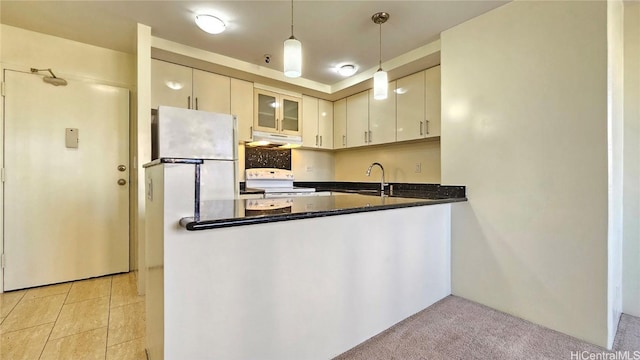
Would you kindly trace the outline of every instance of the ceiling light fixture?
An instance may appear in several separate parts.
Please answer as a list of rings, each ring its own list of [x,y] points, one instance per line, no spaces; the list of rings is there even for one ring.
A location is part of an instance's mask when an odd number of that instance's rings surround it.
[[[355,74],[357,70],[356,66],[352,64],[347,64],[340,66],[337,70],[338,74],[339,74],[346,77],[351,76]]]
[[[218,34],[223,32],[226,28],[225,23],[219,18],[212,15],[204,14],[200,14],[195,17],[195,21],[198,27],[202,30],[208,33],[213,34]]]
[[[378,12],[373,15],[372,19],[374,23],[379,25],[380,29],[379,46],[380,50],[379,55],[379,67],[377,71],[373,76],[374,84],[374,99],[378,100],[382,100],[387,98],[388,88],[388,76],[386,72],[382,70],[381,64],[382,42],[382,24],[386,22],[389,18],[389,14],[385,12]]]
[[[291,36],[284,43],[284,76],[294,78],[301,76],[302,58],[302,47],[301,42],[294,37],[293,30],[294,26],[293,19],[293,0],[291,2]]]

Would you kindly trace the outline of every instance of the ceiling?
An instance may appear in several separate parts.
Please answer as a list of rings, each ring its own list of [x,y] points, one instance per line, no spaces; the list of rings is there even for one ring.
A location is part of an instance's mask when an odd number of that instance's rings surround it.
[[[77,1],[24,1],[0,0],[1,23],[120,51],[134,53],[136,41],[136,22],[152,27],[152,36],[191,46],[282,72],[283,41],[290,36],[291,16],[291,1],[99,1],[95,0]],[[390,18],[382,27],[382,63],[439,39],[440,32],[506,3],[506,1],[464,1],[460,0],[438,1],[317,1],[295,0],[294,5],[294,34],[303,44],[303,78],[323,84],[332,85],[344,80],[335,70],[336,65],[352,63],[358,66],[360,73],[377,69],[379,54],[379,27],[370,18],[375,12],[384,11],[390,13]],[[210,35],[197,28],[193,20],[198,13],[210,13],[223,19],[227,25],[226,31],[218,35]],[[271,54],[270,64],[264,61],[264,54]]]

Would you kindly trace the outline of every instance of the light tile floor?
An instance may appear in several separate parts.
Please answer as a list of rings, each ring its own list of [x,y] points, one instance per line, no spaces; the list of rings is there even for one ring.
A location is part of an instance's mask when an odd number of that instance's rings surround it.
[[[145,320],[145,309],[144,296],[137,296],[135,272],[122,274],[4,293],[0,294],[0,360],[52,360],[56,359],[73,360],[146,360],[144,348]]]

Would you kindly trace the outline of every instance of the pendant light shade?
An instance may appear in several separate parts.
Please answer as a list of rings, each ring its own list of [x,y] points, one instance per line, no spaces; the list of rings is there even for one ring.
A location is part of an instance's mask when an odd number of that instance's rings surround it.
[[[302,46],[301,42],[294,37],[293,32],[294,25],[293,24],[293,0],[291,2],[291,36],[284,43],[284,76],[294,78],[301,76],[302,62]]]
[[[388,77],[387,72],[383,71],[381,64],[382,38],[382,24],[386,22],[389,18],[389,14],[385,12],[380,12],[372,15],[372,21],[380,26],[380,31],[379,44],[380,46],[379,67],[377,71],[373,76],[374,84],[374,100],[383,100],[387,98],[388,94]]]
[[[374,81],[374,100],[383,100],[387,98],[388,94],[388,78],[387,73],[380,68],[374,75],[373,79]]]
[[[284,76],[293,78],[301,76],[302,60],[302,46],[301,42],[293,37],[291,37],[284,42]]]

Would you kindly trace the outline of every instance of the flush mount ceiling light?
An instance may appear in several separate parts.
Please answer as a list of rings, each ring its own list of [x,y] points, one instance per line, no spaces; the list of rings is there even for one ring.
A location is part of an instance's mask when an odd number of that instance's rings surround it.
[[[217,34],[221,33],[225,30],[226,26],[224,22],[220,19],[212,15],[204,14],[200,14],[195,17],[195,21],[198,27],[202,30],[210,34]]]
[[[388,88],[388,76],[386,72],[382,70],[381,64],[382,34],[382,24],[386,22],[389,18],[389,14],[385,12],[377,12],[372,17],[372,21],[376,24],[378,24],[380,29],[379,44],[379,67],[377,71],[373,76],[374,84],[374,99],[378,100],[382,100],[387,98]]]
[[[339,74],[346,77],[354,75],[357,71],[357,67],[355,65],[351,64],[347,64],[340,66],[337,70],[338,74]]]
[[[301,42],[294,37],[293,30],[294,26],[293,19],[293,0],[291,2],[291,36],[284,43],[284,76],[294,78],[301,76],[302,58],[302,47]]]

